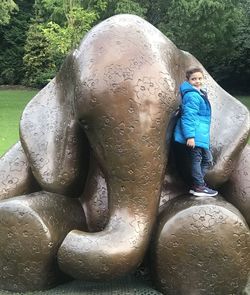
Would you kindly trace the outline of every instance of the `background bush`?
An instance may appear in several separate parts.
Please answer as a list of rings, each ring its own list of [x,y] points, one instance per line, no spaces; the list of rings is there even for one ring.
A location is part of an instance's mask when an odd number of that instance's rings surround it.
[[[6,5],[0,4],[0,84],[18,84],[41,87],[47,84],[49,80],[55,76],[65,57],[70,51],[77,46],[82,38],[91,27],[110,16],[120,13],[131,13],[141,16],[158,28],[181,49],[188,51],[195,56],[221,85],[232,92],[239,93],[249,93],[250,69],[250,0],[153,0],[34,0],[5,0]]]

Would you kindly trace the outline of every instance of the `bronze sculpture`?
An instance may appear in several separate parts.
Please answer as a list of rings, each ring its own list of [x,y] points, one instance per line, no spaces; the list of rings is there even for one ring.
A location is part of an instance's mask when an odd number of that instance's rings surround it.
[[[0,159],[0,196],[1,236],[0,249],[1,261],[0,288],[13,291],[42,290],[57,284],[64,273],[72,277],[84,280],[102,280],[124,275],[135,270],[142,261],[149,246],[156,285],[166,294],[238,294],[244,289],[250,274],[250,230],[245,220],[249,215],[249,173],[241,174],[239,182],[237,175],[243,170],[249,171],[249,160],[243,156],[249,153],[247,143],[250,127],[249,111],[216,84],[206,71],[206,79],[213,106],[212,149],[216,164],[207,176],[207,182],[221,190],[222,196],[231,200],[240,211],[223,199],[213,200],[202,198],[198,200],[185,195],[185,188],[172,169],[168,158],[170,144],[166,144],[166,131],[170,121],[170,116],[179,104],[177,96],[178,86],[184,78],[184,71],[190,64],[200,64],[193,56],[180,50],[154,27],[137,16],[127,15],[117,15],[99,24],[88,33],[78,48],[68,56],[57,76],[29,102],[23,113],[20,124],[20,141],[5,155]],[[237,194],[243,190],[245,201],[243,205],[237,204]],[[226,277],[233,278],[229,285],[222,279]],[[231,185],[235,193],[231,193]]]

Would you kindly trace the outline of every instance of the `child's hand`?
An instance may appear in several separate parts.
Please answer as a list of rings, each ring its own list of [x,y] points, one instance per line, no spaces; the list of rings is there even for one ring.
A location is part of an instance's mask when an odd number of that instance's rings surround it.
[[[186,145],[189,147],[194,148],[195,146],[195,142],[194,138],[189,138],[188,140],[187,138]]]

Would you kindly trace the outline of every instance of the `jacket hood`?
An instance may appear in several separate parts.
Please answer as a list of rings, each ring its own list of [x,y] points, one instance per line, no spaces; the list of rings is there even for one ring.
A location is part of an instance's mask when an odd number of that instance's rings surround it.
[[[199,93],[200,92],[189,83],[190,82],[185,81],[181,84],[180,88],[180,92],[182,97],[185,93],[192,91],[197,92]]]

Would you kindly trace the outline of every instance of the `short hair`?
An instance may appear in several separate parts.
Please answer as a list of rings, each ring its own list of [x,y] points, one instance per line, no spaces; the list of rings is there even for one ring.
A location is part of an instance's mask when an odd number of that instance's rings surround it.
[[[198,72],[202,73],[204,76],[204,73],[201,67],[195,66],[193,66],[189,68],[186,70],[186,77],[188,81],[190,77],[190,76],[195,73]]]

